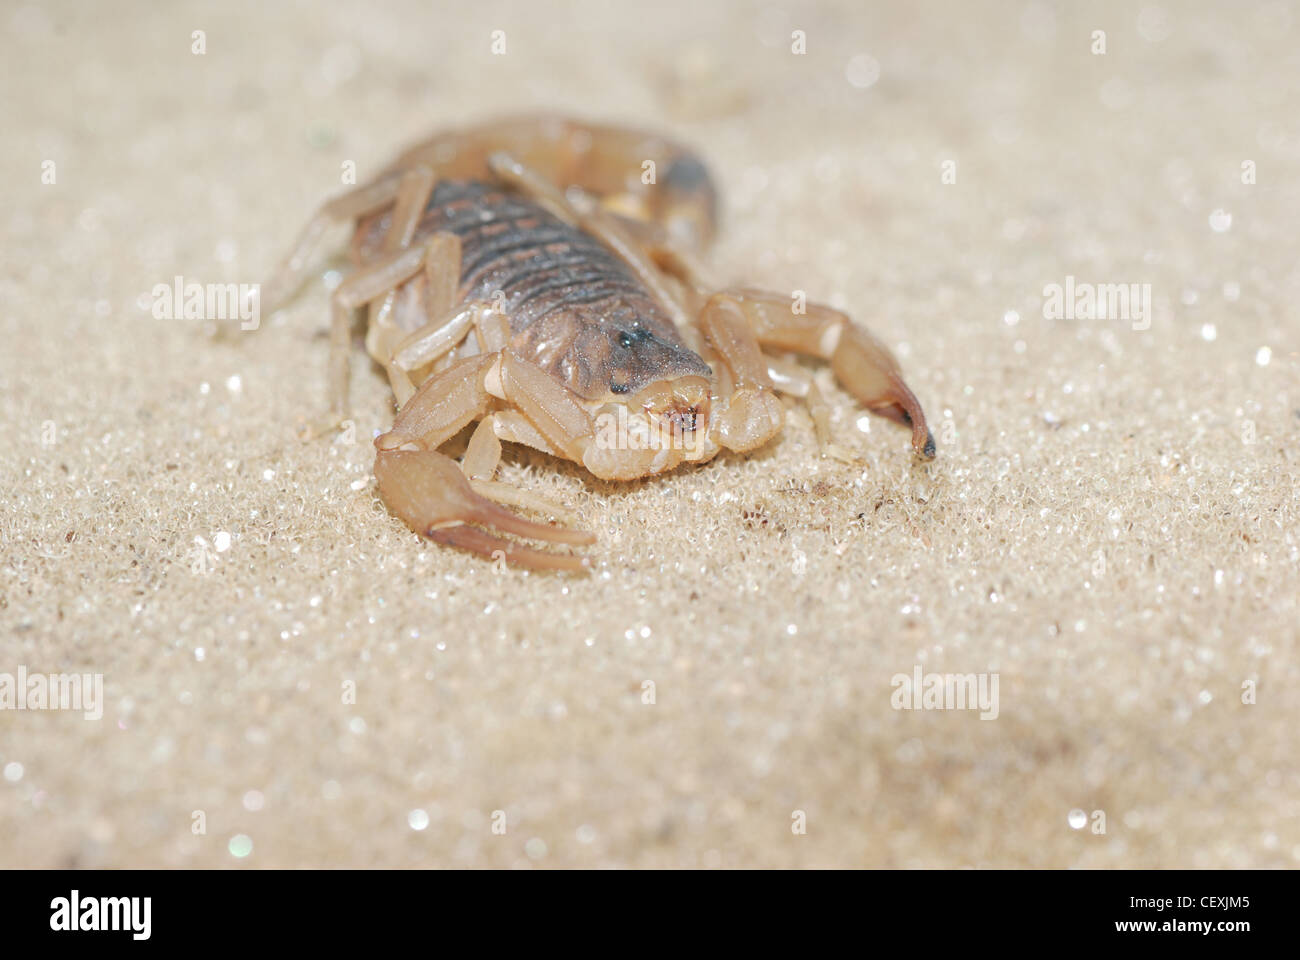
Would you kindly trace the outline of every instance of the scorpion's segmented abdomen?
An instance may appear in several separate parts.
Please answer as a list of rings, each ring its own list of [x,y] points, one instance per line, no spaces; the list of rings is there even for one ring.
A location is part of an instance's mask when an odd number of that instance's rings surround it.
[[[511,319],[512,328],[518,331],[556,310],[609,299],[632,298],[645,301],[646,310],[659,310],[625,264],[593,237],[566,224],[527,199],[481,183],[442,182],[435,188],[420,234],[441,230],[458,234],[462,243],[461,297],[466,300],[477,299],[497,302]]]
[[[525,197],[477,181],[444,181],[437,185],[413,241],[417,246],[439,231],[454,233],[461,241],[460,303],[479,301],[493,304],[510,321],[513,348],[583,396],[591,398],[638,389],[649,381],[673,374],[709,375],[709,367],[686,346],[671,319],[627,265],[596,238],[568,224]],[[389,220],[387,215],[364,227],[359,248],[363,258],[378,248]]]

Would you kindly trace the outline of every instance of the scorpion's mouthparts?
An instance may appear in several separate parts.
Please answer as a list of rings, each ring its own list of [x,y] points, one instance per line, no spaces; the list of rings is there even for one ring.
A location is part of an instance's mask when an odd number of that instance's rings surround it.
[[[684,434],[707,428],[710,408],[710,393],[708,381],[702,377],[688,376],[651,385],[642,391],[638,399],[647,413],[662,420],[671,426],[675,434]]]
[[[659,415],[672,426],[675,432],[686,433],[691,433],[707,425],[708,415],[707,405],[704,409],[697,405],[687,407],[673,407],[661,412]]]

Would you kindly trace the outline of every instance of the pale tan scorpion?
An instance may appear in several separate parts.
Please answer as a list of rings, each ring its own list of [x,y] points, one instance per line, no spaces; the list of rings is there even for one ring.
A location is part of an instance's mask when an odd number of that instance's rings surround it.
[[[375,474],[382,499],[412,530],[435,541],[533,568],[582,569],[586,557],[533,549],[487,530],[571,545],[595,543],[591,532],[526,520],[501,504],[565,515],[547,502],[493,479],[505,439],[574,461],[601,479],[633,480],[710,459],[724,449],[742,452],[760,447],[780,431],[785,416],[777,391],[807,400],[823,454],[829,448],[829,412],[807,369],[764,353],[764,348],[827,358],[840,382],[868,408],[911,428],[915,453],[930,460],[935,450],[921,407],[887,348],[837,309],[810,304],[801,313],[788,294],[709,287],[696,257],[714,232],[716,194],[704,166],[680,146],[651,134],[554,118],[510,120],[435,137],[408,150],[373,181],[327,202],[304,229],[294,249],[262,292],[262,309],[274,310],[299,287],[309,255],[330,223],[357,221],[351,252],[358,268],[335,289],[331,302],[330,398],[333,425],[347,418],[352,310],[369,304],[367,351],[387,372],[400,408],[391,430],[376,439]],[[437,449],[477,420],[460,465]]]

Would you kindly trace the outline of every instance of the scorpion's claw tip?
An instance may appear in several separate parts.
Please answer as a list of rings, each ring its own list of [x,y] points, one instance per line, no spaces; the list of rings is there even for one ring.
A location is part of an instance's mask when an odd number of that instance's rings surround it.
[[[920,452],[920,456],[925,460],[933,460],[936,455],[936,445],[932,433],[927,431],[925,444]]]

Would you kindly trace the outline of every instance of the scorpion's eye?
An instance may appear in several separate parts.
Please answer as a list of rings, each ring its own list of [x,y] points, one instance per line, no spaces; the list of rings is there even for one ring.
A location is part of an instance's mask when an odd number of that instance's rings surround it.
[[[611,382],[610,387],[611,392],[617,394],[627,393],[629,389],[628,385],[615,382]]]
[[[625,349],[631,348],[633,341],[632,336],[625,332],[620,332],[618,339],[619,346]]]

